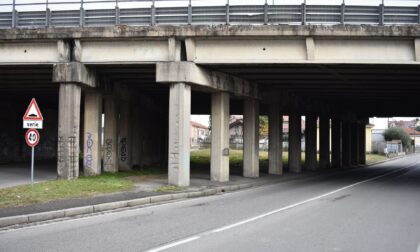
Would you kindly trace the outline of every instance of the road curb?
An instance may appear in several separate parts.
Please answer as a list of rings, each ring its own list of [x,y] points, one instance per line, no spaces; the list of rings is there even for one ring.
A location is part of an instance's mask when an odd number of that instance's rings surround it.
[[[261,185],[263,183],[247,183],[247,184],[224,186],[206,189],[200,191],[186,192],[167,194],[121,201],[105,203],[93,205],[71,208],[60,210],[36,213],[32,214],[13,216],[0,218],[0,228],[4,228],[16,225],[20,225],[63,218],[68,217],[72,217],[95,213],[99,213],[109,211],[131,207],[136,207],[151,204],[167,202],[184,199],[215,195],[219,193],[228,192],[244,189]]]
[[[268,181],[263,182],[258,182],[216,187],[214,188],[210,188],[198,191],[174,193],[154,196],[121,201],[97,204],[60,210],[30,214],[6,217],[0,218],[0,228],[4,228],[16,225],[20,225],[69,217],[81,216],[83,215],[103,212],[132,207],[144,206],[145,205],[162,203],[177,200],[209,196],[226,192],[230,192],[264,185],[273,183],[272,181],[266,182]],[[358,168],[367,167],[406,157],[406,156],[400,156],[370,164],[358,167]]]

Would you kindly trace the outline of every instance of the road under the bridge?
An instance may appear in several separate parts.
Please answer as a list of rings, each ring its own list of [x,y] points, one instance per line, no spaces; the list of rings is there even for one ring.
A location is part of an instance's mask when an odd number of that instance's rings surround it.
[[[404,158],[362,169],[354,169],[317,177],[292,181],[231,193],[106,214],[61,221],[0,232],[0,251],[78,251],[82,250],[97,251],[142,251],[152,249],[156,251],[279,251],[417,251],[420,240],[420,220],[417,215],[420,205],[418,200],[420,172],[420,155],[412,155]]]

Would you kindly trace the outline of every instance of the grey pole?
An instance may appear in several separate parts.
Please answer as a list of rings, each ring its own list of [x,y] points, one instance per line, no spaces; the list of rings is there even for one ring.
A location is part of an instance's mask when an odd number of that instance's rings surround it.
[[[36,147],[32,147],[32,151],[31,166],[31,184],[33,187],[34,181],[34,148]]]

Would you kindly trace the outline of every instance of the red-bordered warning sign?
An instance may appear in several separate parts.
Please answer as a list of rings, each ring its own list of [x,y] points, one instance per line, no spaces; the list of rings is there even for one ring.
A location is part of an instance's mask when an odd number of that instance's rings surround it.
[[[39,132],[35,129],[30,129],[26,131],[25,138],[26,142],[29,147],[34,147],[39,143],[40,137]]]
[[[23,117],[23,128],[29,128],[42,129],[43,125],[43,117],[41,112],[35,99],[33,97]]]

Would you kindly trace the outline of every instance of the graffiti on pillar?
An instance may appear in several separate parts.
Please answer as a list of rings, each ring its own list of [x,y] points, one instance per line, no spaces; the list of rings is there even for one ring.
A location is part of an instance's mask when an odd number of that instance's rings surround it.
[[[93,148],[94,141],[92,138],[92,134],[89,132],[87,132],[86,146],[85,157],[85,166],[88,168],[92,168],[93,160],[93,152],[92,148]]]
[[[120,159],[122,162],[126,162],[128,156],[127,151],[127,138],[121,138],[120,143]]]
[[[105,142],[105,163],[109,164],[110,163],[112,162],[112,150],[113,148],[112,139],[106,139]]]
[[[77,178],[78,176],[78,154],[76,142],[76,137],[74,136],[69,136],[68,139],[68,149],[69,153],[68,154],[70,161],[69,170],[68,175],[69,173],[69,178]]]

